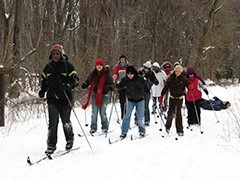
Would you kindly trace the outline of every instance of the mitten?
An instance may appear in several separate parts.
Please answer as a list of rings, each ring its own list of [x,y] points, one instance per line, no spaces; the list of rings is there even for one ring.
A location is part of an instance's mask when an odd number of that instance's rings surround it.
[[[88,87],[87,83],[84,82],[81,87],[83,88],[81,89],[86,89]]]
[[[203,89],[203,90],[206,94],[207,96],[209,93],[207,89]]]
[[[45,92],[46,91],[40,90],[38,94],[40,98],[44,98]]]
[[[113,74],[112,77],[114,80],[114,82],[117,78],[117,74]]]
[[[159,104],[161,104],[162,106],[163,102],[163,96],[161,96],[158,98]]]

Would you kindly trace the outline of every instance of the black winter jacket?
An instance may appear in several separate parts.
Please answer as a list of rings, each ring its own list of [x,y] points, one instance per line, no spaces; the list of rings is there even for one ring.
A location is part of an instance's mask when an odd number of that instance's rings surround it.
[[[120,89],[126,88],[126,92],[128,100],[134,102],[139,102],[143,100],[144,98],[144,93],[145,95],[144,88],[146,83],[143,77],[137,75],[139,74],[135,73],[133,79],[129,79],[127,76],[123,78],[120,82],[117,87]]]
[[[69,64],[68,59],[66,55],[64,55],[60,61],[56,62],[52,61],[45,66],[43,71],[42,73],[41,90],[43,93],[47,92],[47,99],[48,103],[56,103],[67,104],[69,103],[66,94],[69,99],[72,103],[73,101],[73,93],[72,89],[73,89],[78,86],[79,80],[77,73],[75,70],[74,66],[70,63]],[[64,90],[66,92],[65,96]]]

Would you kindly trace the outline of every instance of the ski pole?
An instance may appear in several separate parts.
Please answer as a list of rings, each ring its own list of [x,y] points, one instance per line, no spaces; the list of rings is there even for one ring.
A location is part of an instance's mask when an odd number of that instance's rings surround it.
[[[68,102],[75,116],[80,127],[82,131],[89,146],[93,153],[94,155],[94,152],[90,143],[82,126],[77,116],[72,104],[68,96],[65,91],[63,91]]]
[[[42,102],[44,111],[46,123],[47,127],[48,125],[48,120],[46,110],[44,99],[43,100],[43,104]]]
[[[208,94],[207,97],[208,95],[208,99],[210,103],[211,107],[214,112],[214,114],[217,120],[217,123],[219,123],[219,120],[216,113],[211,100],[210,99]]]
[[[109,127],[111,120],[113,109],[113,105],[114,107],[113,103],[112,105],[109,117],[108,124],[108,129],[106,133],[105,134],[105,139],[107,137],[108,133]]]
[[[85,125],[87,128],[88,125],[87,120],[87,116],[86,109],[84,110],[85,112]]]
[[[167,129],[163,119],[162,116],[162,114],[159,108],[158,107],[156,108],[159,114],[161,121],[161,126],[159,130],[160,131],[162,131],[162,125],[164,125],[166,131],[166,129]]]
[[[197,110],[197,109],[194,97],[192,91],[190,91],[191,96],[192,96],[194,107],[195,112],[198,123],[201,135],[202,134],[204,133],[201,129],[201,125],[199,117]]]

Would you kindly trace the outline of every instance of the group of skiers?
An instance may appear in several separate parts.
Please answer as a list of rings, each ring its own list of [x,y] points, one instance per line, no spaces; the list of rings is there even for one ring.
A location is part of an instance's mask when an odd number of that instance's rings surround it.
[[[184,136],[181,110],[183,105],[184,97],[188,115],[188,125],[201,125],[200,111],[200,107],[207,109],[211,106],[212,110],[219,110],[222,108],[226,108],[231,104],[228,102],[224,104],[220,99],[214,99],[221,101],[217,104],[213,101],[203,99],[201,88],[208,96],[208,91],[204,85],[204,81],[197,75],[194,67],[188,67],[183,73],[183,68],[179,62],[172,65],[168,60],[160,66],[158,62],[154,62],[148,61],[144,63],[141,68],[137,69],[128,62],[126,56],[121,55],[116,65],[111,72],[110,68],[106,66],[104,60],[100,59],[96,59],[93,71],[89,74],[87,78],[81,85],[82,89],[88,89],[87,99],[81,108],[86,109],[91,102],[92,111],[90,133],[93,134],[97,131],[97,119],[99,113],[101,118],[101,128],[104,133],[108,132],[109,125],[106,111],[109,100],[109,91],[117,92],[120,104],[122,124],[121,128],[122,132],[119,138],[125,138],[128,132],[132,113],[135,107],[135,123],[139,129],[139,136],[144,138],[146,131],[145,127],[150,125],[150,115],[149,102],[152,97],[152,113],[155,114],[157,110],[166,111],[168,108],[167,117],[165,125],[167,134],[169,133],[174,115],[175,115],[176,130],[179,136]],[[46,154],[51,154],[56,150],[57,138],[57,130],[60,116],[63,126],[66,142],[66,150],[70,150],[73,146],[74,136],[72,125],[70,120],[70,116],[74,101],[73,96],[73,89],[79,85],[79,79],[76,71],[64,52],[63,45],[56,44],[52,47],[49,59],[50,61],[44,68],[42,74],[41,89],[38,96],[43,99],[47,91],[47,98],[49,117],[48,133]]]

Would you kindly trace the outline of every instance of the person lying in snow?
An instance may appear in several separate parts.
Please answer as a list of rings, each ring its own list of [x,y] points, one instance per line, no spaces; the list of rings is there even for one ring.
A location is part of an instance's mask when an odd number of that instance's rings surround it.
[[[211,110],[220,111],[220,110],[229,108],[231,105],[229,101],[223,101],[216,97],[213,97],[213,99],[207,100],[202,98],[201,102],[200,103],[200,107],[201,107],[206,110]]]

